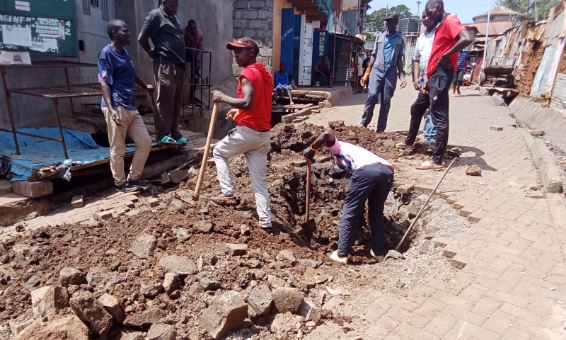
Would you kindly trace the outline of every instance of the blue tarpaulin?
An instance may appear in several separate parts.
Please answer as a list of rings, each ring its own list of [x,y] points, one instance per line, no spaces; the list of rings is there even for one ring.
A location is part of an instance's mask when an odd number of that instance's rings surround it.
[[[66,160],[64,154],[62,143],[17,134],[21,154],[17,156],[11,132],[0,131],[0,155],[4,155],[10,157],[11,161],[11,167],[12,181],[16,181],[27,180],[32,174],[32,168],[40,166],[44,166],[57,165],[64,162],[68,165],[77,165],[93,163],[93,162],[109,158],[109,148],[97,144],[89,133],[79,131],[70,129],[64,129],[64,135],[70,159]],[[19,131],[31,133],[56,138],[60,138],[60,133],[58,128],[54,127],[45,127],[41,128],[33,128],[19,129]],[[130,152],[134,150],[133,146],[128,146],[126,152]]]

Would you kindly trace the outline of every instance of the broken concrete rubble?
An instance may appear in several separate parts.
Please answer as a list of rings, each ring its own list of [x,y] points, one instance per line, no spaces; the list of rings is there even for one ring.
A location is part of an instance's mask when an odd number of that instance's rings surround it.
[[[183,275],[188,275],[197,274],[198,270],[195,263],[186,256],[171,255],[169,256],[164,256],[159,259],[159,265],[165,269],[166,271]]]
[[[32,309],[34,316],[39,317],[50,315],[54,314],[68,306],[69,297],[66,290],[59,286],[47,286],[35,290],[31,292],[32,305]]]
[[[173,326],[165,324],[153,324],[150,328],[145,339],[150,340],[176,340],[176,332]]]
[[[241,327],[248,314],[248,306],[241,297],[239,293],[234,291],[227,291],[222,296],[215,298],[209,306],[201,315],[199,319],[199,325],[206,330],[209,335],[215,339],[219,339],[227,334],[231,331]]]
[[[273,299],[271,291],[266,285],[260,285],[252,289],[248,298],[248,303],[250,308],[248,310],[250,317],[258,317],[263,316],[269,314],[272,308],[273,304]]]
[[[289,312],[295,314],[297,313],[302,303],[304,298],[304,294],[300,290],[296,288],[291,288],[281,287],[274,290],[272,294],[274,302],[278,312],[283,313]]]
[[[241,256],[246,254],[248,247],[246,244],[238,244],[226,243],[225,246],[225,250],[228,255],[233,256]]]
[[[180,288],[182,283],[177,273],[169,272],[167,274],[166,272],[162,285],[164,290],[168,295],[177,290]]]
[[[154,248],[156,244],[156,240],[155,236],[146,234],[142,234],[135,239],[131,246],[130,251],[136,256],[141,259],[147,259]]]
[[[98,298],[98,301],[104,308],[114,319],[117,323],[122,324],[126,317],[125,311],[123,307],[115,297],[106,293]]]
[[[89,328],[91,330],[102,337],[108,336],[113,326],[113,318],[99,302],[94,297],[91,293],[85,292],[78,292],[70,300],[70,304],[71,308],[77,317],[85,323]]]
[[[37,319],[13,339],[15,340],[46,339],[86,340],[90,339],[88,327],[78,318],[74,315],[69,315],[65,316],[57,316],[47,322],[42,322],[41,319]]]
[[[59,274],[62,287],[67,287],[71,285],[79,285],[87,283],[86,276],[83,272],[75,268],[70,267],[66,267],[61,269]]]

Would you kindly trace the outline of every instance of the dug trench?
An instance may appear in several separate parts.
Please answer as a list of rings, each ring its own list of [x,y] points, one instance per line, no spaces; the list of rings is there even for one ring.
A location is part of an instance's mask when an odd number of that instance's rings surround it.
[[[255,214],[255,203],[244,158],[237,157],[230,163],[235,186],[241,200],[237,207],[218,206],[209,199],[219,191],[212,162],[208,168],[201,200],[194,202],[191,195],[197,179],[193,178],[177,187],[163,187],[155,198],[143,197],[126,211],[102,217],[95,225],[62,225],[25,230],[1,242],[0,250],[0,336],[6,338],[63,339],[103,338],[118,339],[144,339],[259,338],[305,337],[327,322],[348,328],[355,324],[357,318],[329,304],[334,296],[354,294],[357,288],[377,281],[376,290],[401,295],[427,276],[449,281],[456,271],[435,247],[432,238],[451,235],[469,227],[467,221],[442,200],[434,200],[423,215],[402,254],[390,261],[378,263],[368,256],[369,231],[364,221],[353,249],[352,268],[366,268],[351,278],[351,269],[331,263],[326,255],[337,247],[339,221],[349,180],[335,171],[327,154],[319,153],[313,166],[311,220],[305,223],[306,165],[301,153],[323,130],[320,126],[304,125],[278,125],[273,132],[268,177],[275,231],[269,233],[258,229]],[[391,249],[395,248],[428,195],[414,190],[411,179],[397,171],[395,184],[385,206],[386,244]],[[365,129],[346,127],[339,122],[330,125],[339,139],[358,144],[395,163],[402,158],[425,159],[427,149],[419,144],[415,151],[397,150],[394,145],[405,137],[400,132],[377,135]]]

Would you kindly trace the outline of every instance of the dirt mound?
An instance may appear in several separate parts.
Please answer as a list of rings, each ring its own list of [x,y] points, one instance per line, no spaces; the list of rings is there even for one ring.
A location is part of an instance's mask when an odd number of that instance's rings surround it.
[[[157,309],[164,313],[151,322],[174,325],[179,338],[205,337],[205,333],[197,321],[204,309],[214,305],[213,298],[226,291],[237,291],[246,300],[254,286],[267,285],[271,290],[281,287],[298,287],[320,309],[325,300],[317,286],[329,279],[313,279],[313,271],[321,275],[325,271],[315,268],[333,266],[327,262],[326,254],[337,247],[338,227],[345,194],[349,180],[335,172],[327,154],[319,152],[313,167],[313,190],[311,206],[311,221],[305,223],[305,189],[306,167],[300,152],[324,130],[316,125],[298,125],[279,125],[273,132],[268,178],[276,231],[271,233],[258,230],[255,217],[255,203],[244,158],[239,156],[233,160],[231,166],[235,187],[242,200],[237,207],[225,207],[214,204],[208,197],[219,192],[214,168],[208,169],[200,202],[191,201],[194,179],[176,188],[168,188],[158,196],[159,201],[151,206],[138,206],[139,214],[125,214],[100,222],[95,226],[65,225],[25,232],[0,245],[0,290],[2,297],[0,304],[0,322],[5,323],[11,319],[25,320],[33,317],[30,291],[40,287],[60,285],[59,272],[65,267],[73,267],[86,274],[87,283],[64,288],[68,297],[79,291],[90,291],[97,297],[105,293],[116,297],[130,319],[143,318]],[[418,153],[410,155],[395,148],[395,144],[405,138],[399,133],[376,134],[366,129],[348,127],[336,122],[333,126],[338,139],[358,144],[394,162],[399,156],[426,157]],[[407,206],[412,196],[394,191],[386,204],[387,246],[393,249],[409,225]],[[185,256],[191,272],[180,274],[177,288],[166,293],[162,287],[167,270],[160,260],[169,255]],[[356,241],[354,263],[372,263],[367,255],[369,235],[364,223]],[[272,311],[268,316],[256,321],[253,334],[270,334],[268,328],[276,312]],[[226,244],[248,245],[243,256],[234,256],[226,251]],[[113,330],[117,334],[122,331],[148,331],[148,323],[135,324]],[[133,242],[141,235],[139,247],[150,255],[146,258],[131,250]],[[315,320],[318,324],[325,318],[333,318],[332,314],[323,313]]]

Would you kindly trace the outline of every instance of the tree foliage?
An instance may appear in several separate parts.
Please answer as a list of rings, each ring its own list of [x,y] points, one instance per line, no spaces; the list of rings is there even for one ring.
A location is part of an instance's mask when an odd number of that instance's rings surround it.
[[[520,13],[525,14],[531,18],[535,19],[535,7],[534,5],[536,1],[536,13],[538,13],[538,19],[540,20],[547,19],[550,9],[557,4],[561,0],[499,0],[497,3],[501,6],[504,6]]]
[[[385,17],[388,12],[394,12],[398,14],[400,19],[410,17],[413,15],[410,9],[405,5],[398,5],[390,8],[382,8],[371,13],[367,15],[365,23],[366,31],[373,32],[381,30],[384,28],[384,23]]]

